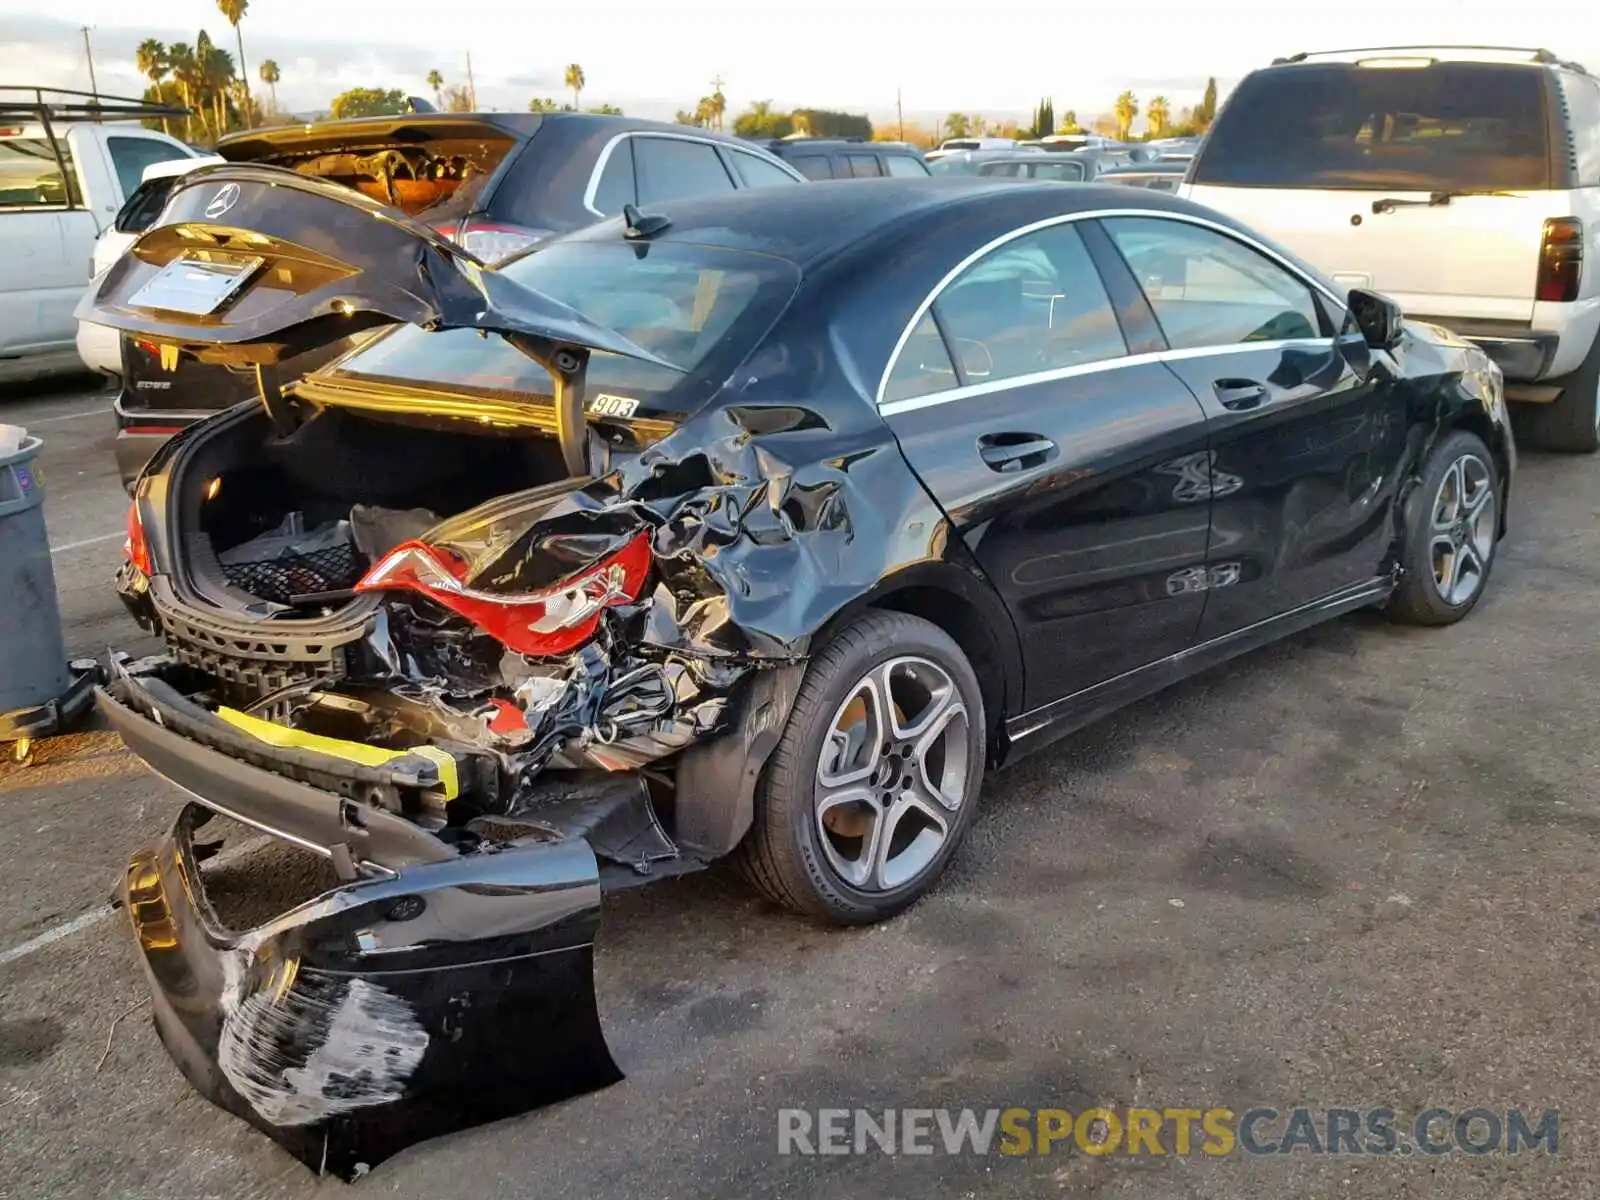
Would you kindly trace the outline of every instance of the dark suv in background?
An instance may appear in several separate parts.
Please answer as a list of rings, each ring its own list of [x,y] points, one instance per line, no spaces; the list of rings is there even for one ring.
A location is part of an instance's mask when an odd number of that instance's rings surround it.
[[[346,186],[430,226],[487,263],[499,262],[545,239],[621,213],[624,204],[658,205],[686,197],[805,182],[802,174],[762,147],[742,139],[678,125],[591,114],[412,114],[269,128],[224,138],[215,151],[231,162],[272,166]],[[123,482],[129,486],[165,439],[199,418],[257,394],[258,384],[251,370],[200,361],[136,338],[123,338],[123,388],[115,404],[119,430],[115,450]],[[293,378],[351,349],[352,339],[342,339],[280,367],[284,378]],[[158,202],[137,214],[146,228],[163,207]]]
[[[795,138],[762,140],[752,143],[780,158],[811,180],[885,177],[924,177],[931,174],[922,155],[912,144],[896,142],[869,142],[859,138],[833,139]]]

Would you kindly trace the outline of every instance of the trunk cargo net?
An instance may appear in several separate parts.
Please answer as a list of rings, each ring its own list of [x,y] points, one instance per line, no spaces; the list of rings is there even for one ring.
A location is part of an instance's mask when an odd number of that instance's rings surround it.
[[[368,564],[354,543],[348,521],[329,522],[308,532],[304,530],[302,514],[294,513],[285,518],[278,528],[222,553],[218,559],[227,582],[257,598],[284,604],[294,603],[296,599],[354,588]]]

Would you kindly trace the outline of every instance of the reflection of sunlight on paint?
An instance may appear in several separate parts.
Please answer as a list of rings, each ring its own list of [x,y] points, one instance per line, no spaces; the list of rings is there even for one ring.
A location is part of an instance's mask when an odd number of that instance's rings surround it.
[[[113,731],[93,731],[37,740],[33,746],[33,760],[30,766],[21,766],[11,761],[9,755],[0,756],[0,793],[56,786],[97,778],[106,779],[140,770],[139,760],[125,748],[119,735]]]

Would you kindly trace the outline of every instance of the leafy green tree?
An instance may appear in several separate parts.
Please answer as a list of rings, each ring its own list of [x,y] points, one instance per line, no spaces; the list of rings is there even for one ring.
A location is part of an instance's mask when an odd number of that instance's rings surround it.
[[[1126,90],[1118,96],[1114,107],[1116,135],[1119,141],[1127,141],[1131,134],[1132,125],[1139,113],[1139,105],[1135,94],[1130,90]]]
[[[1065,134],[1073,134],[1085,132],[1079,122],[1075,110],[1068,109],[1063,113],[1058,125],[1058,132]]]
[[[404,111],[406,100],[405,94],[399,89],[352,88],[334,97],[330,105],[330,114],[335,119],[398,114]]]
[[[841,111],[804,108],[794,109],[791,115],[797,129],[804,127],[811,136],[831,138],[858,137],[865,141],[871,141],[873,128],[868,117]]]
[[[1217,87],[1215,77],[1209,77],[1200,106],[1196,107],[1194,114],[1194,122],[1202,131],[1210,126],[1215,119],[1217,107]]]
[[[970,136],[970,123],[967,115],[959,112],[951,112],[944,120],[943,125],[947,139],[964,138]]]
[[[148,38],[140,42],[136,50],[136,67],[140,73],[151,80],[159,97],[162,81],[170,69],[168,61],[166,48],[159,40]],[[167,118],[161,118],[162,130],[170,134]]]
[[[620,116],[625,115],[620,107],[609,103],[603,103],[588,110],[591,114]]]
[[[586,84],[586,79],[582,66],[575,62],[566,67],[564,75],[564,85],[573,92],[573,106],[575,110],[581,103],[581,93]]]
[[[470,90],[464,86],[451,86],[444,89],[443,96],[443,111],[457,113],[472,112],[474,107]]]
[[[770,100],[760,100],[752,103],[749,109],[735,117],[734,131],[737,136],[755,138],[785,138],[794,132],[794,121],[790,115],[774,112]],[[690,118],[685,124],[698,124],[701,114],[679,114]]]
[[[442,111],[444,106],[442,92],[444,81],[442,73],[436,68],[428,72],[425,80],[428,86],[433,92],[435,97],[436,107]]]
[[[528,111],[534,113],[551,113],[560,111],[560,105],[550,97],[535,97],[528,102]]]
[[[232,26],[236,34],[237,60],[237,81],[243,93],[243,111],[247,128],[251,125],[250,113],[252,105],[249,88],[248,75],[242,41],[241,23],[249,7],[249,0],[217,0],[219,9]]]

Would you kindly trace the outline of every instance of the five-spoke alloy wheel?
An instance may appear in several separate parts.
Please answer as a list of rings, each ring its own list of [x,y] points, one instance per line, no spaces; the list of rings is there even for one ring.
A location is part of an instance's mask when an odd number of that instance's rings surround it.
[[[737,855],[744,873],[768,896],[790,908],[839,924],[862,924],[892,916],[923,894],[938,878],[973,818],[984,764],[984,705],[977,677],[958,645],[937,626],[909,614],[870,611],[840,628],[811,660],[785,730],[763,774],[752,827]]]
[[[1448,625],[1467,615],[1482,596],[1492,568],[1500,530],[1501,487],[1496,461],[1480,439],[1470,432],[1459,430],[1442,437],[1430,452],[1404,507],[1400,581],[1387,610],[1398,620],[1427,625]]]

